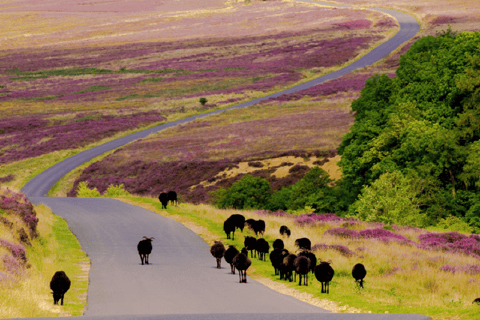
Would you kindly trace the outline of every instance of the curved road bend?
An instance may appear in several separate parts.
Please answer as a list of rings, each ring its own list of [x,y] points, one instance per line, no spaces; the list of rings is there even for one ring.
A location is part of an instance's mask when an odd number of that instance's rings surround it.
[[[395,36],[352,64],[338,71],[317,79],[271,95],[225,109],[165,124],[130,135],[80,153],[57,164],[30,180],[21,190],[35,203],[45,203],[58,215],[64,218],[72,231],[77,237],[83,249],[91,258],[90,282],[88,292],[88,307],[83,318],[108,319],[117,318],[124,319],[213,320],[228,319],[279,320],[295,318],[301,320],[319,319],[392,320],[421,320],[430,318],[422,315],[354,314],[334,314],[286,295],[274,291],[248,278],[249,284],[238,284],[238,275],[231,275],[224,261],[221,271],[215,268],[215,262],[209,251],[209,246],[197,235],[177,222],[141,208],[110,199],[54,198],[45,197],[51,187],[64,175],[78,166],[101,154],[158,131],[226,110],[250,106],[263,100],[308,88],[324,81],[336,78],[377,61],[417,33],[419,26],[413,18],[405,14],[390,10],[378,9],[395,17],[400,23],[401,29]],[[150,258],[151,265],[141,266],[135,244],[144,236],[155,237],[152,254]]]

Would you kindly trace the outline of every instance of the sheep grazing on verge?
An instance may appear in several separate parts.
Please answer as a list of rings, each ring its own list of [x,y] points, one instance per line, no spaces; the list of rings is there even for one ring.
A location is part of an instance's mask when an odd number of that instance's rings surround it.
[[[303,277],[305,286],[308,286],[308,274],[310,270],[311,264],[311,262],[309,258],[305,256],[301,255],[299,255],[294,261],[294,265],[295,271],[299,276],[299,284],[301,287],[302,279],[302,275]]]
[[[472,303],[473,304],[475,304],[480,305],[480,298],[476,298]]]
[[[322,283],[322,289],[321,293],[329,293],[329,283],[332,279],[334,275],[334,271],[332,267],[330,266],[331,262],[326,262],[322,261],[319,265],[316,266],[315,271],[315,276],[318,281]]]
[[[231,220],[235,226],[235,228],[241,229],[242,233],[245,225],[245,218],[243,215],[239,214],[233,214],[226,220]]]
[[[64,303],[64,297],[65,293],[69,290],[71,283],[71,282],[67,276],[64,271],[57,271],[53,276],[50,283],[50,287],[52,291],[55,306],[56,305],[57,305],[60,299],[62,306]]]
[[[152,241],[155,237],[147,238],[145,235],[142,240],[138,243],[137,248],[141,260],[141,264],[144,265],[144,263],[148,265],[149,263],[149,254],[151,254],[152,248]]]
[[[166,209],[167,207],[167,203],[168,205],[169,198],[167,193],[162,192],[159,196],[159,200],[162,204],[162,209]]]
[[[363,280],[365,277],[367,272],[363,264],[359,263],[355,265],[352,270],[352,275],[357,283],[359,283],[360,288],[363,288]]]
[[[317,263],[317,259],[314,253],[310,251],[304,251],[300,253],[299,252],[299,256],[304,256],[310,259],[311,264],[310,266],[310,270],[313,274]]]
[[[172,204],[173,205],[178,204],[177,193],[174,191],[170,191],[167,193],[168,199]]]
[[[287,271],[287,267],[284,263],[284,259],[290,254],[288,250],[287,249],[283,249],[280,254],[275,260],[276,266],[277,264],[277,269],[279,270],[280,280],[286,279]]]
[[[217,266],[218,269],[221,269],[221,260],[224,255],[225,251],[226,251],[224,246],[222,242],[218,241],[214,241],[214,243],[211,247],[210,251],[213,257],[214,256],[216,258]]]
[[[245,221],[245,223],[251,230],[255,232],[256,236],[259,234],[263,235],[265,231],[265,224],[264,220],[259,220],[249,219]]]
[[[224,256],[226,262],[230,264],[231,268],[231,273],[234,274],[235,274],[235,267],[233,263],[233,260],[238,253],[239,253],[238,249],[236,249],[234,245],[229,245],[229,248],[225,251]]]
[[[270,247],[269,243],[263,238],[261,238],[256,241],[256,245],[255,248],[259,255],[259,259],[263,261],[265,261],[265,255],[269,253]]]
[[[282,253],[283,249],[274,248],[274,249],[270,254],[270,259],[271,263],[274,268],[275,272],[275,275],[278,275],[279,271],[279,266],[284,257],[282,257]]]
[[[275,249],[284,249],[284,244],[283,240],[279,239],[276,239],[273,243],[272,247]]]
[[[227,239],[230,239],[230,233],[232,233],[232,240],[234,240],[235,226],[233,221],[229,219],[228,219],[224,221],[223,229],[227,236]]]
[[[287,226],[283,225],[281,226],[279,231],[280,235],[290,237],[291,233],[290,229]]]
[[[251,257],[253,258],[254,249],[255,251],[256,249],[256,238],[250,236],[246,236],[244,242],[244,246],[245,246],[247,250],[251,251]],[[256,256],[256,250],[255,252],[255,258]]]
[[[233,263],[235,267],[239,272],[239,283],[247,283],[246,275],[246,271],[249,267],[251,265],[251,261],[248,257],[248,252],[246,248],[244,247],[239,254],[236,255],[233,261]]]
[[[295,246],[297,246],[299,250],[311,250],[311,241],[307,238],[300,238],[295,240]]]
[[[294,264],[294,260],[298,257],[294,254],[288,254],[284,259],[282,265],[283,263],[283,267],[285,280],[289,280],[291,283],[293,280],[293,272],[295,269]]]

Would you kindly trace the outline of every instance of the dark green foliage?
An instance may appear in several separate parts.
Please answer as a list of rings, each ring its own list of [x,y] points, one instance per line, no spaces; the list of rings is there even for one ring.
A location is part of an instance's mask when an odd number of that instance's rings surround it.
[[[434,37],[429,36],[419,39],[401,58],[396,77],[391,79],[385,76],[376,76],[369,79],[359,98],[351,104],[356,120],[349,133],[344,136],[338,151],[342,156],[340,163],[343,174],[340,185],[350,204],[356,201],[362,189],[371,185],[384,173],[398,171],[403,174],[416,194],[416,199],[422,214],[426,214],[426,222],[431,224],[450,215],[464,217],[473,223],[480,222],[480,216],[475,199],[480,190],[480,118],[480,32],[464,32],[457,34],[450,29]]]
[[[215,192],[215,195],[217,199],[215,203],[219,208],[252,209],[262,209],[266,206],[271,194],[270,184],[265,179],[258,177],[254,177],[250,175],[246,175],[236,182],[228,189],[221,189]]]
[[[205,105],[208,101],[206,98],[202,97],[199,99],[199,102],[203,105],[201,106]]]

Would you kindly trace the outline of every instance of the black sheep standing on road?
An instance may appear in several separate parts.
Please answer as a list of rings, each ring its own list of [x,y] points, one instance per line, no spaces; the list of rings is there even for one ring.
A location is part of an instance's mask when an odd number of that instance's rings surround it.
[[[251,265],[251,261],[248,257],[248,252],[246,248],[244,247],[239,254],[236,255],[233,261],[235,267],[239,272],[239,283],[247,283],[246,275],[246,271],[249,267]]]
[[[159,196],[159,200],[162,204],[162,209],[166,209],[167,207],[167,203],[168,205],[169,198],[167,193],[162,192]]]
[[[218,269],[221,269],[221,259],[224,255],[225,251],[226,251],[224,246],[222,242],[219,241],[215,241],[210,250],[211,254],[216,258],[217,266]]]
[[[359,263],[355,265],[352,270],[352,276],[354,277],[355,281],[359,283],[360,288],[363,288],[363,280],[365,277],[367,272],[363,264]]]
[[[64,294],[69,290],[71,283],[71,282],[67,276],[64,271],[57,271],[52,278],[50,283],[50,287],[53,292],[52,291],[54,302],[54,304],[57,305],[59,300],[61,301],[61,305],[63,305],[64,299]]]
[[[152,241],[155,237],[147,238],[145,235],[142,240],[138,243],[137,248],[141,260],[141,264],[144,265],[144,263],[148,265],[149,263],[149,254],[151,254],[152,250]]]
[[[315,276],[318,281],[322,283],[322,289],[321,293],[329,293],[329,283],[332,279],[334,275],[334,271],[332,267],[330,266],[331,262],[321,262],[320,264],[316,266],[315,271]]]
[[[238,253],[239,253],[238,249],[236,249],[234,245],[229,245],[229,248],[225,251],[224,256],[226,262],[230,264],[231,268],[231,273],[234,274],[235,274],[235,267],[233,263],[233,260]]]

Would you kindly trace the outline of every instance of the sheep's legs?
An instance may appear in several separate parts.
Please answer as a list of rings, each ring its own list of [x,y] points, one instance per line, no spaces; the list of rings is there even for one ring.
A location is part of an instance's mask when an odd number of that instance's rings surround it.
[[[229,264],[231,265],[231,274],[235,274],[235,266],[233,264]]]
[[[216,259],[217,263],[217,268],[220,269],[221,269],[221,258],[218,258]]]

